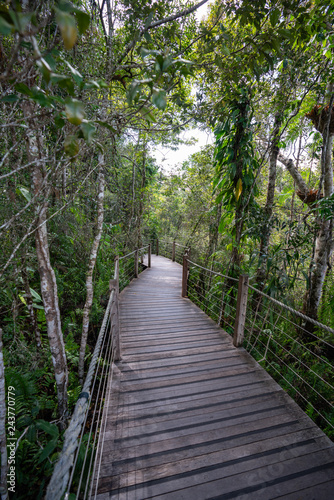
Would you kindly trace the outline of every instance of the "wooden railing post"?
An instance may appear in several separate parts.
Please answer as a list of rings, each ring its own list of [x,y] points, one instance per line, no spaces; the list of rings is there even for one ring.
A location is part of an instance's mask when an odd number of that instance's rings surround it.
[[[244,331],[246,315],[247,306],[248,290],[248,279],[249,279],[247,275],[240,275],[239,280],[237,300],[236,313],[235,325],[234,330],[233,343],[235,347],[240,347],[243,345],[244,335]]]
[[[148,247],[148,268],[151,268],[151,244],[149,244]]]
[[[115,270],[114,279],[110,281],[109,287],[111,293],[114,289],[114,304],[111,309],[110,314],[114,316],[111,320],[111,323],[114,327],[113,343],[114,353],[114,361],[118,361],[121,359],[120,342],[120,325],[119,302],[119,258],[120,257],[116,256],[115,261]]]
[[[156,255],[159,256],[159,241],[157,237],[156,244]]]
[[[187,295],[187,291],[188,271],[188,255],[187,250],[183,256],[183,263],[182,282],[182,297],[186,297]]]
[[[135,252],[135,264],[134,262],[135,269],[134,267],[135,274],[135,278],[138,278],[138,249],[136,249]]]
[[[173,240],[172,253],[172,261],[175,262],[175,240]]]

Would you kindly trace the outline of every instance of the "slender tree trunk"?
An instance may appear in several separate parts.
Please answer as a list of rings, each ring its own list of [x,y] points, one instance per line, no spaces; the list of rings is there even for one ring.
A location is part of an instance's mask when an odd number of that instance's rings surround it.
[[[138,219],[137,228],[137,234],[136,243],[137,247],[141,247],[142,245],[141,231],[143,211],[144,207],[145,196],[146,174],[146,145],[144,145],[143,150],[143,156],[141,174],[142,174],[141,183],[140,198],[139,203],[138,214],[137,221]]]
[[[97,218],[96,235],[94,239],[91,251],[90,258],[86,280],[86,290],[87,292],[85,305],[83,311],[83,320],[82,333],[79,357],[79,380],[82,386],[84,374],[84,363],[87,341],[89,325],[89,317],[93,301],[93,274],[96,262],[98,250],[103,230],[104,206],[103,208],[104,200],[104,187],[105,183],[104,174],[104,160],[102,155],[99,155],[99,161],[100,165],[98,177],[99,177],[98,198]]]
[[[45,166],[40,163],[36,163],[32,168],[32,183],[34,194],[38,194],[41,205],[36,207],[37,219],[37,227],[35,231],[35,241],[37,258],[41,283],[41,292],[46,318],[48,336],[57,389],[58,405],[58,412],[62,421],[61,425],[64,426],[67,413],[68,396],[67,398],[68,375],[67,364],[64,341],[62,333],[61,324],[57,285],[55,274],[51,264],[48,240],[47,225],[47,212],[48,202],[43,183],[45,172]],[[42,144],[34,123],[30,123],[31,128],[27,135],[28,143],[28,152],[29,162],[41,158]],[[25,110],[28,114],[32,114],[28,106]]]
[[[216,207],[216,212],[214,220],[212,224],[210,224],[209,233],[209,242],[208,249],[206,254],[204,267],[206,267],[210,258],[210,257],[216,250],[218,244],[219,226],[221,218],[222,207],[222,203],[219,203]]]
[[[8,500],[7,479],[7,472],[8,468],[7,457],[6,426],[6,413],[7,415],[6,406],[5,383],[4,368],[3,351],[2,334],[2,330],[0,327],[0,442],[1,464],[1,471],[0,492],[1,500]]]
[[[37,347],[41,347],[41,336],[37,321],[35,310],[33,307],[33,301],[30,289],[27,270],[24,267],[21,272],[24,286],[25,290],[25,294],[26,302],[30,318],[31,327],[32,331],[35,336],[36,343]]]
[[[68,400],[67,396],[68,376],[67,364],[64,341],[62,333],[57,285],[55,274],[51,264],[48,241],[47,227],[46,223],[47,217],[47,203],[44,202],[37,221],[38,228],[35,233],[35,239],[36,249],[39,271],[41,282],[41,290],[47,325],[47,331],[55,374],[58,399],[58,411],[61,418],[65,419],[67,415],[67,406]],[[36,191],[39,191],[42,180],[42,174],[40,168],[36,166],[33,178],[34,186]]]
[[[332,251],[332,222],[320,217],[316,220],[317,228],[317,232],[315,242],[314,256],[311,263],[310,284],[306,299],[306,315],[313,319],[317,319],[318,315],[317,313],[321,297],[322,290],[328,264]],[[323,143],[324,153],[322,156],[322,175],[324,191],[324,197],[327,198],[333,194],[333,170],[332,166],[333,136],[323,132]],[[296,168],[292,160],[286,158],[280,154],[278,158],[286,167],[295,181],[298,195],[305,203],[310,204],[315,202],[314,196],[314,192],[310,191],[308,187]],[[307,322],[305,329],[311,332],[313,331],[313,325]],[[318,192],[318,197],[320,196],[320,192]],[[322,183],[320,180],[320,188]]]
[[[321,297],[322,290],[328,265],[332,251],[332,221],[320,217],[317,222],[318,226],[318,231],[315,243],[314,260],[311,272],[310,287],[307,299],[307,309],[306,314],[312,318],[317,319],[318,315],[317,313]],[[324,136],[324,147],[326,147],[326,153],[324,157],[324,197],[327,198],[333,194],[333,175],[332,162],[333,140],[333,136],[329,136],[327,142]],[[313,330],[312,325],[307,325],[309,330]]]
[[[271,144],[269,162],[269,171],[267,193],[266,203],[264,209],[266,221],[262,228],[262,231],[260,245],[260,252],[259,263],[256,276],[256,282],[259,288],[262,290],[264,286],[268,256],[269,243],[271,232],[271,223],[273,211],[273,207],[275,192],[277,161],[279,150],[278,146],[279,138],[279,133],[282,122],[282,117],[278,113],[275,117],[272,142]]]
[[[111,2],[110,0],[106,0],[107,9],[108,27],[107,49],[107,66],[109,69],[113,67],[113,55],[112,51],[113,35],[113,24],[112,7]]]

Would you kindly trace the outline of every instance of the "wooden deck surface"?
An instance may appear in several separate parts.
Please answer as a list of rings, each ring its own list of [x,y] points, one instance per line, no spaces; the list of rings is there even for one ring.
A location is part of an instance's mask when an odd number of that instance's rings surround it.
[[[97,499],[138,500],[156,499],[167,500],[202,500],[207,499],[270,500],[278,498],[293,500],[334,500],[334,446],[329,440],[244,349],[233,347],[231,338],[188,299],[181,299],[181,266],[161,257],[152,256],[152,268],[146,270],[121,293],[122,360],[115,369],[104,444]]]

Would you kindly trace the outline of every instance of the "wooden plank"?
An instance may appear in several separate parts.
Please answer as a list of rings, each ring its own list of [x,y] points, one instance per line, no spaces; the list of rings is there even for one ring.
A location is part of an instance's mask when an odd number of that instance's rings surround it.
[[[180,476],[184,479],[186,475],[191,478],[195,475],[206,473],[206,477],[223,477],[224,474],[229,474],[229,463],[234,469],[234,474],[251,470],[254,466],[258,467],[272,464],[276,466],[282,462],[282,455],[293,458],[306,456],[319,451],[318,443],[311,439],[303,440],[300,442],[295,442],[287,449],[279,443],[282,439],[269,440],[268,447],[263,446],[260,449],[257,443],[253,443],[247,447],[241,447],[205,454],[180,461],[151,467],[141,468],[140,463],[136,462],[130,470],[128,463],[122,467],[116,465],[113,469],[113,480],[112,489],[122,488],[151,481],[155,481],[170,477],[175,478]],[[107,465],[101,471],[101,477],[109,478],[109,470]]]
[[[155,429],[151,432],[144,435],[141,433],[129,436],[118,435],[115,439],[115,444],[120,448],[124,449],[128,447],[149,445],[150,446],[154,443],[159,443],[173,438],[179,440],[189,435],[207,432],[217,432],[222,438],[222,428],[224,433],[223,435],[228,436],[233,427],[240,432],[240,425],[249,426],[250,430],[256,427],[262,419],[259,419],[259,414],[247,415],[246,417],[240,416],[231,423],[228,419],[223,427],[222,424],[222,418],[218,418],[210,422],[200,422],[193,425],[189,422],[175,430],[163,430],[159,433],[159,429]],[[265,420],[269,420],[280,419],[280,422],[284,422],[286,418],[291,422],[291,417],[283,406],[265,411]],[[110,439],[109,429],[105,434],[105,440]],[[127,434],[131,431],[127,426]]]
[[[334,465],[333,446],[324,435],[271,378],[243,349],[233,347],[231,337],[186,298],[181,298],[181,266],[160,257],[152,256],[152,267],[147,269],[120,294],[120,307],[123,360],[118,364],[117,382],[112,386],[116,394],[105,414],[108,420],[104,441],[98,500],[115,499],[203,500],[207,498],[270,500],[274,498],[298,499],[310,490],[312,494],[304,498],[327,500],[334,483]]]
[[[315,470],[322,480],[327,482],[334,479],[334,467],[326,467],[333,458],[325,451],[320,451],[311,454],[293,458],[282,463],[279,456],[272,457],[275,461],[271,464],[268,456],[259,461],[251,461],[242,463],[241,467],[235,464],[210,472],[196,473],[198,474],[159,482],[155,481],[152,486],[148,483],[144,486],[134,488],[128,487],[118,493],[118,499],[134,500],[140,498],[159,498],[159,500],[174,500],[176,490],[178,500],[224,499],[241,498],[251,498],[248,493],[256,493],[252,498],[263,498],[267,500],[274,497],[267,496],[268,486],[273,484],[273,489],[282,491],[284,487],[284,479],[293,478],[294,482],[291,486],[295,491],[303,487],[308,476]],[[245,495],[241,496],[244,490]]]

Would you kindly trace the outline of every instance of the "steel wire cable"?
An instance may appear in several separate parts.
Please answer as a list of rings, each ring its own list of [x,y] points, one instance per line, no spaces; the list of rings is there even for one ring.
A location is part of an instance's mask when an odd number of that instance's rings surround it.
[[[333,365],[331,363],[308,348],[306,344],[301,344],[303,343],[299,342],[297,338],[292,337],[287,333],[280,327],[272,324],[270,320],[267,320],[267,323],[277,329],[280,333],[288,338],[293,342],[297,343],[303,350],[305,350],[318,359],[329,366],[331,368],[333,368]],[[294,325],[297,329],[300,326],[296,324],[295,323],[290,321],[290,323]],[[246,315],[246,319],[250,320],[247,315],[247,312]],[[258,316],[262,318],[262,316],[258,314]],[[288,319],[283,316],[282,317],[284,319]],[[248,343],[246,348],[248,349]],[[249,343],[250,339],[250,337],[248,341]],[[256,321],[256,318],[253,320]],[[319,338],[319,340],[323,340],[321,339]],[[277,314],[279,313],[274,313]]]
[[[91,399],[92,392],[91,387],[92,382],[96,373],[97,362],[100,354],[101,347],[104,343],[106,327],[108,323],[108,317],[114,297],[113,290],[110,295],[108,303],[97,340],[81,394],[80,394],[73,413],[68,427],[65,432],[63,448],[57,463],[56,463],[46,494],[46,500],[52,500],[60,498],[67,487],[70,476],[70,470],[73,464],[78,444],[77,440],[81,431],[83,422],[87,420],[87,412],[88,404]]]
[[[96,431],[95,432],[94,441],[92,446],[93,450],[96,448],[95,456],[94,461],[95,466],[95,461],[98,455],[98,447],[96,447],[96,441],[99,434],[100,436],[100,424],[103,414],[104,405],[105,401],[105,396],[107,384],[109,380],[109,375],[112,358],[114,354],[113,344],[112,325],[112,321],[110,321],[110,330],[108,338],[108,344],[106,348],[106,360],[103,364],[103,370],[100,376],[100,381],[104,380],[103,381],[103,385],[101,393],[100,403],[98,411],[98,417],[97,422],[95,427]],[[89,485],[92,488],[94,476],[92,474],[90,482],[87,479],[84,496],[84,500],[86,499],[87,492]],[[88,478],[90,475],[91,470],[93,463],[93,459],[94,455],[92,452],[88,472]],[[97,399],[100,394],[100,385],[99,387]],[[94,421],[95,414],[94,412],[93,421]]]
[[[286,316],[282,316],[283,319],[288,322],[294,326],[298,329],[308,334],[310,334],[310,332],[303,327],[303,326],[296,323]],[[314,334],[311,335],[318,341],[320,341],[324,343],[330,347],[334,348],[334,345],[329,343],[325,340],[318,336]],[[287,308],[287,312],[291,312],[293,314],[298,312],[294,310],[293,309],[294,313],[288,309]],[[261,299],[255,302],[258,302],[261,304]],[[320,323],[317,324],[319,324],[319,328],[321,327],[320,325],[325,326]],[[282,330],[283,333],[288,336],[288,334],[287,334]],[[277,315],[277,313],[274,308],[274,313],[275,311]],[[257,314],[260,316],[260,313]],[[264,305],[263,301],[262,304]]]
[[[315,393],[333,409],[334,407],[332,403],[331,403],[314,388],[302,377],[294,370],[289,365],[285,363],[283,359],[279,358],[276,353],[269,348],[266,349],[278,360],[289,370],[295,375],[303,382]],[[299,394],[306,402],[311,404],[300,392]],[[259,339],[259,343],[263,345],[262,346],[266,348],[265,344]],[[331,423],[326,420],[329,425],[333,428],[334,428],[334,427]],[[318,413],[325,419],[325,418],[319,411]],[[272,363],[268,360],[265,360],[269,363]],[[294,387],[293,385],[292,387],[297,391]],[[281,372],[277,372],[280,373],[281,375]],[[284,379],[283,375],[282,376]]]
[[[72,484],[77,462],[81,445],[83,438],[84,434],[82,431],[80,438],[79,445],[78,443],[77,451],[73,465],[71,474],[70,479],[67,490],[67,494],[70,494],[70,489]],[[92,400],[99,371],[97,366],[97,368],[94,375],[94,379],[90,395],[89,402],[86,413],[84,422],[82,428],[85,428]],[[84,462],[82,468],[82,470],[79,482],[78,490],[79,494],[82,480],[82,477],[86,461],[86,457],[88,453],[89,444],[90,440],[92,425],[90,429],[89,437],[87,441],[87,445],[84,458]],[[104,335],[103,343],[101,347],[101,354],[103,351],[105,342],[107,335]],[[110,314],[109,316],[107,326],[105,332],[107,332],[110,325]],[[95,400],[95,404],[94,409],[96,405],[97,398]],[[99,355],[99,361],[101,359]]]
[[[266,297],[268,300],[285,309],[295,314],[306,321],[311,323],[316,326],[325,330],[329,333],[334,334],[334,329],[331,328],[309,317],[289,306],[267,295],[254,287],[250,285],[249,284],[249,288],[259,294]],[[313,336],[318,340],[319,340],[317,336],[306,330],[304,330],[308,333]],[[330,347],[334,346],[328,343],[327,343]]]
[[[94,453],[94,447],[96,438],[98,431],[98,426],[99,420],[95,423],[95,419],[96,415],[100,413],[102,403],[102,398],[100,398],[101,388],[104,383],[104,373],[106,364],[107,363],[103,362],[101,372],[99,378],[99,382],[97,392],[95,397],[94,412],[93,410],[92,420],[90,424],[90,429],[83,463],[78,488],[77,499],[79,498],[82,481],[83,479],[84,471],[88,455],[89,447],[91,441],[91,437],[93,432],[94,424],[95,426],[94,440],[92,444],[92,451],[89,465],[87,473],[87,478],[86,485],[83,498],[85,500],[87,491],[87,485],[89,481],[89,477],[92,460]],[[106,348],[108,351],[111,336],[108,334],[108,342]],[[102,358],[100,357],[100,363]],[[103,388],[102,393],[103,395]]]
[[[212,274],[214,274],[222,277],[232,281],[239,282],[239,279],[225,275],[203,267],[204,266],[201,266],[188,259],[187,258],[188,263],[192,264],[194,266],[204,270]]]

